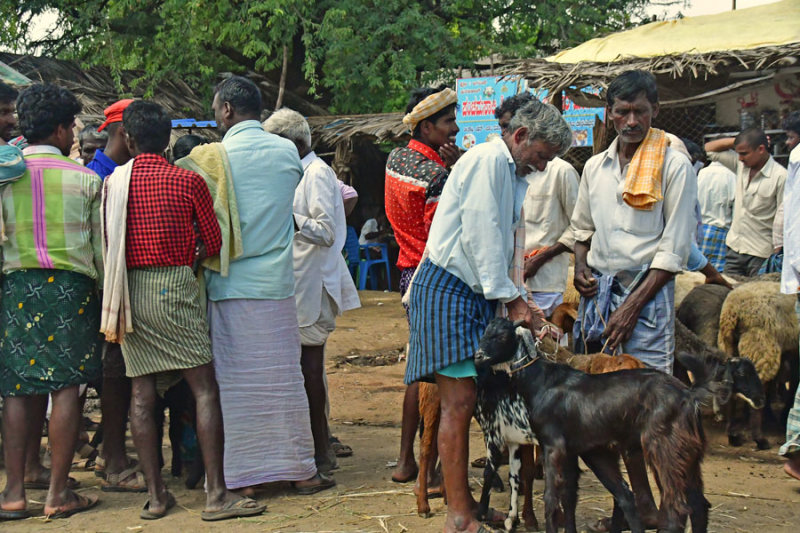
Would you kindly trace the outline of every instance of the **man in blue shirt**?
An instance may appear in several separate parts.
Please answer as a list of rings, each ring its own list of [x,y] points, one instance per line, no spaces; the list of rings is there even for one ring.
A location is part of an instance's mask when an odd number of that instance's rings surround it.
[[[101,407],[103,430],[103,446],[95,469],[106,480],[101,489],[105,491],[122,492],[145,492],[146,488],[143,475],[138,470],[134,461],[128,458],[125,451],[125,432],[131,395],[131,379],[126,376],[126,369],[119,344],[107,342],[103,360],[103,384],[101,394]],[[85,166],[96,172],[103,180],[112,173],[117,166],[127,163],[131,158],[125,139],[125,130],[122,124],[122,113],[133,100],[125,99],[110,105],[104,110],[105,120],[96,130],[108,132],[108,139],[105,149],[97,149],[92,160]]]
[[[116,102],[105,109],[104,113],[106,120],[98,127],[97,131],[101,132],[105,130],[108,134],[108,140],[105,149],[97,149],[92,160],[86,166],[97,173],[103,179],[110,175],[117,166],[127,163],[131,158],[125,139],[125,132],[122,122],[122,113],[134,99],[125,99]]]
[[[297,493],[308,494],[332,487],[335,483],[316,463],[304,374],[301,368],[301,350],[294,290],[293,243],[295,230],[293,212],[294,192],[304,173],[297,149],[291,141],[264,131],[259,119],[262,107],[260,89],[251,81],[241,76],[232,76],[217,86],[212,106],[218,127],[224,134],[222,145],[229,169],[225,178],[232,182],[241,232],[242,254],[231,258],[227,277],[220,272],[206,271],[209,328],[223,414],[225,480],[229,489],[241,489],[244,495],[252,494],[256,485],[278,481],[292,481]]]

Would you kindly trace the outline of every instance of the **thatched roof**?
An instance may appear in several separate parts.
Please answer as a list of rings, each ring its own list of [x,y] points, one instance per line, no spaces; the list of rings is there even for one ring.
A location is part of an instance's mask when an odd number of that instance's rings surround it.
[[[312,116],[307,119],[312,131],[312,136],[316,142],[333,147],[340,143],[357,138],[364,138],[374,142],[392,141],[399,142],[409,139],[408,128],[402,123],[403,113],[386,113],[384,114],[376,114],[345,116]]]
[[[123,95],[119,92],[110,69],[98,66],[85,68],[74,62],[44,57],[6,53],[0,53],[0,60],[33,81],[55,83],[68,89],[75,94],[83,106],[82,118],[102,119],[104,108],[118,99],[125,97],[142,97],[145,90],[131,87],[131,83],[139,74],[128,70],[121,73],[121,84],[124,89]],[[173,117],[189,117],[202,118],[208,116],[210,112],[204,99],[205,95],[198,93],[181,79],[175,78],[159,84],[158,90],[150,99],[164,106]]]
[[[67,88],[75,94],[83,106],[82,119],[103,119],[103,109],[120,98],[142,98],[144,94],[144,83],[135,88],[132,82],[141,76],[141,72],[122,71],[120,75],[123,91],[119,91],[110,68],[98,66],[85,68],[75,62],[50,58],[0,52],[0,62],[32,81],[54,83]],[[159,82],[158,88],[149,99],[165,107],[174,118],[211,118],[210,101],[211,86],[204,91],[190,85],[178,77]],[[304,114],[324,115],[326,110],[287,90],[284,99],[285,104]],[[261,88],[264,104],[275,103],[278,87],[266,77],[250,72],[248,76]],[[18,84],[12,79],[8,79],[11,83]]]
[[[706,103],[721,94],[749,85],[766,83],[777,74],[800,72],[800,27],[796,24],[800,13],[800,0],[784,0],[765,5],[710,15],[655,22],[594,39],[545,59],[504,60],[496,69],[499,75],[520,75],[528,79],[532,86],[546,88],[552,91],[567,90],[579,105],[602,105],[599,100],[570,91],[570,86],[579,89],[589,86],[604,90],[613,78],[626,70],[641,69],[652,72],[658,78],[661,106]]]
[[[551,62],[544,59],[528,59],[508,61],[498,69],[499,75],[520,75],[528,79],[532,86],[546,88],[552,91],[566,90],[570,87],[581,87],[591,86],[604,90],[613,78],[626,70],[641,69],[652,72],[658,80],[661,104],[666,105],[692,102],[699,103],[722,92],[727,92],[752,83],[760,83],[774,77],[777,70],[800,66],[800,42],[787,45],[694,54],[669,55],[650,58],[626,58],[613,62],[583,62],[572,64]],[[592,103],[568,90],[578,103],[599,104],[596,100]]]

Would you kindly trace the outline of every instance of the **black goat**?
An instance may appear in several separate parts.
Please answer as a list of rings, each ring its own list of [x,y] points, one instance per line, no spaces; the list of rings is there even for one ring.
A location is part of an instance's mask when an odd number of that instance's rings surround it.
[[[717,393],[714,397],[714,411],[717,418],[721,418],[720,406],[727,406],[727,432],[730,445],[742,445],[741,422],[736,418],[736,398],[746,403],[758,414],[765,407],[766,399],[763,385],[754,364],[749,359],[741,357],[730,357],[718,349],[707,345],[688,327],[676,318],[675,324],[676,340],[676,355],[675,376],[687,384],[691,383],[684,370],[692,371],[696,379],[706,379],[717,384]],[[759,449],[768,449],[769,445],[761,431],[761,417],[750,415],[750,432]],[[686,358],[682,353],[691,353],[695,358]],[[698,378],[698,374],[703,374],[703,378]]]
[[[489,456],[484,476],[491,480],[503,441],[509,445],[510,461],[511,510],[505,525],[511,531],[516,521],[516,500],[519,482],[519,463],[515,453],[517,444],[537,441],[542,448],[546,483],[544,496],[547,533],[555,533],[559,502],[563,509],[566,532],[576,532],[575,515],[579,472],[577,462],[579,456],[612,494],[615,500],[611,531],[621,531],[625,517],[633,533],[644,531],[632,494],[619,471],[619,453],[642,453],[656,474],[661,489],[660,532],[683,532],[687,516],[691,516],[692,528],[695,533],[707,531],[708,509],[703,493],[701,465],[706,443],[698,408],[699,399],[710,393],[704,382],[690,389],[673,377],[652,369],[627,370],[598,375],[588,375],[564,365],[551,363],[540,356],[529,332],[504,319],[493,319],[482,338],[474,359],[479,371],[476,417],[484,430]],[[488,510],[489,491],[485,483],[479,508],[480,515]]]

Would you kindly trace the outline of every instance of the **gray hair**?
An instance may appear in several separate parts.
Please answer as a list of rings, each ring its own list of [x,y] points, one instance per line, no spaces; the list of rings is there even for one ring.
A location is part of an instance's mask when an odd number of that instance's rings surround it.
[[[522,127],[528,128],[528,143],[538,140],[557,148],[560,156],[565,154],[572,145],[573,137],[570,127],[556,108],[552,105],[543,103],[537,100],[533,100],[522,107],[515,113],[509,125],[509,130],[513,132]]]
[[[273,113],[263,124],[263,129],[268,132],[275,134],[288,139],[298,144],[302,144],[309,149],[311,148],[311,134],[309,125],[303,116],[299,113],[288,108],[282,108]]]

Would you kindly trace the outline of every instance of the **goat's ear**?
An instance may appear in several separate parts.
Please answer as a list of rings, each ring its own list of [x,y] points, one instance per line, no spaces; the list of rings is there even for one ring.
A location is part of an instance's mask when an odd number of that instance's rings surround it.
[[[517,321],[513,321],[512,324],[515,329],[524,325],[525,324],[524,320],[515,320]]]

